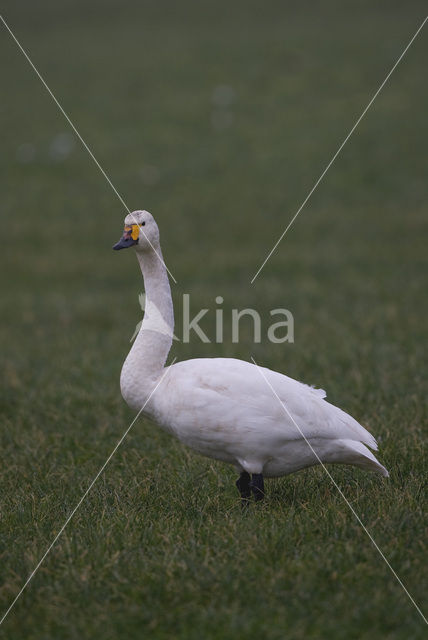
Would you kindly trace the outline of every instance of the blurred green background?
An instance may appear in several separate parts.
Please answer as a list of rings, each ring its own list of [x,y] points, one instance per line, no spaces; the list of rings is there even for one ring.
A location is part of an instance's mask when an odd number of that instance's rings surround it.
[[[424,18],[427,6],[421,2],[131,2],[3,2],[2,13],[130,208],[148,208],[159,222],[164,257],[178,284],[172,286],[179,336],[182,293],[190,293],[192,309],[215,308],[215,296],[224,296],[225,317],[232,308],[255,307],[267,321],[270,308],[287,307],[295,317],[295,344],[252,344],[250,323],[235,345],[226,326],[224,344],[175,343],[170,357],[231,356],[250,359],[327,390],[329,400],[350,412],[379,438],[381,460],[392,473],[388,482],[352,468],[332,468],[334,477],[417,602],[426,610],[426,546],[423,493],[426,482],[423,448],[426,425],[427,254],[426,245],[427,30],[426,26],[254,285],[249,281]],[[424,638],[425,624],[322,471],[316,468],[268,483],[268,499],[242,517],[231,468],[193,455],[142,419],[135,426],[0,630],[8,638],[269,638]],[[1,28],[1,288],[3,381],[1,407],[1,603],[5,611],[133,417],[119,395],[118,376],[134,329],[142,314],[137,300],[143,284],[132,252],[113,253],[110,246],[120,237],[125,211],[5,29]],[[200,325],[214,337],[214,312]]]

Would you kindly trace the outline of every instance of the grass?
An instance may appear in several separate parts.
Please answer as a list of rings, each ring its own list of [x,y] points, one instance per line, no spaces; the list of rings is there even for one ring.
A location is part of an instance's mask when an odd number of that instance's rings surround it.
[[[249,358],[327,390],[329,399],[365,423],[380,441],[380,458],[392,475],[387,481],[352,468],[331,468],[336,480],[419,605],[426,612],[425,463],[427,363],[422,350],[427,338],[426,169],[426,29],[419,37],[254,285],[251,277],[425,16],[423,3],[329,3],[288,7],[281,3],[225,3],[211,3],[50,3],[5,3],[3,13],[130,207],[151,209],[159,221],[165,258],[178,282],[173,288],[179,334],[181,294],[190,292],[192,308],[213,307],[216,295],[224,296],[224,309],[255,307],[268,319],[269,309],[284,306],[294,313],[296,340],[293,345],[252,344],[249,327],[241,344],[232,344],[226,327],[224,344],[176,343],[171,354],[181,359],[212,354]],[[48,639],[79,638],[230,639],[248,638],[415,639],[425,637],[425,624],[319,467],[268,483],[268,499],[242,515],[232,469],[194,455],[148,423],[139,420],[0,629],[4,638]],[[62,136],[68,126],[5,31],[1,40],[2,202],[1,336],[4,363],[1,408],[1,611],[9,605],[133,417],[119,396],[118,377],[134,328],[140,317],[137,295],[143,287],[131,251],[114,255],[110,248],[121,232],[124,210],[83,149]],[[236,98],[228,107],[213,103],[213,90],[220,85],[232,85]],[[201,326],[213,337],[213,312]]]

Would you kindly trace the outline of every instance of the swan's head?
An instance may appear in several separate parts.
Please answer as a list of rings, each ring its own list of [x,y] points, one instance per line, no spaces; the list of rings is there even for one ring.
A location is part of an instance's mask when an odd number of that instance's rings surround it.
[[[125,216],[124,225],[124,230],[122,238],[113,247],[114,250],[124,249],[135,245],[136,251],[144,251],[156,249],[159,245],[159,232],[158,227],[153,217],[148,211],[142,210],[137,210]]]

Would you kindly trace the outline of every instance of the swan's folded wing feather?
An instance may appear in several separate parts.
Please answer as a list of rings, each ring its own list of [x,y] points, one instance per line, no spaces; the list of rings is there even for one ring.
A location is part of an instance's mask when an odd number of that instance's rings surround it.
[[[263,368],[263,373],[272,386],[276,393],[307,438],[311,437],[344,438],[362,442],[377,451],[377,444],[375,438],[360,424],[354,418],[338,407],[325,400],[326,395],[323,389],[316,389],[277,372]],[[305,425],[305,429],[300,425],[299,418]]]
[[[187,421],[189,427],[204,429],[230,429],[248,431],[262,438],[264,433],[270,438],[274,435],[282,441],[304,438],[344,438],[362,442],[375,449],[377,445],[372,435],[353,418],[340,409],[325,400],[325,392],[321,389],[316,389],[277,372],[240,360],[224,358],[203,358],[176,363],[171,368],[168,384],[170,391],[174,387],[174,419],[184,425]]]

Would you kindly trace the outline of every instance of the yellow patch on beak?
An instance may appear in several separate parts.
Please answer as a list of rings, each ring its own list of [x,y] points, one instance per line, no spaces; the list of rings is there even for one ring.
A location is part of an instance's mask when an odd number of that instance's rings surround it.
[[[132,226],[131,224],[132,231],[131,236],[133,240],[137,240],[139,236],[140,229],[139,225],[135,224],[133,224]]]

